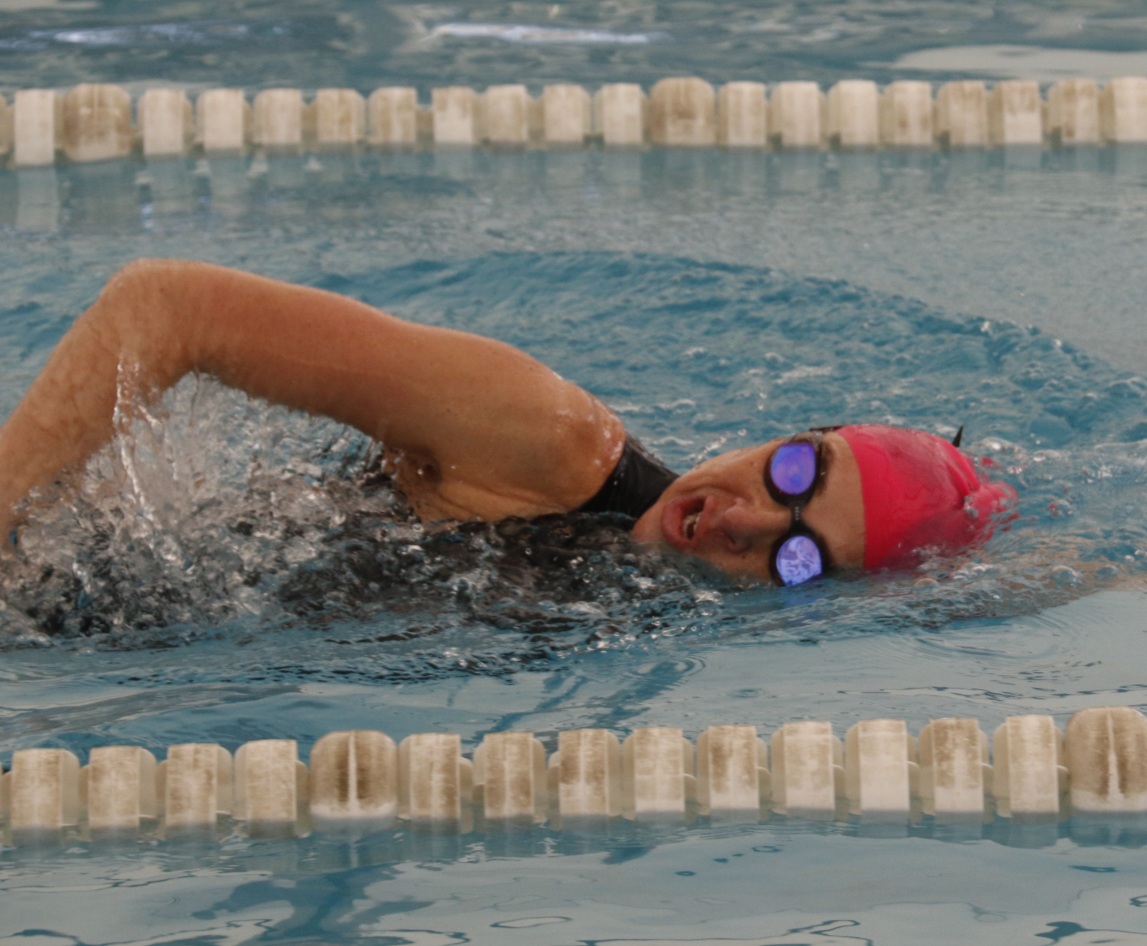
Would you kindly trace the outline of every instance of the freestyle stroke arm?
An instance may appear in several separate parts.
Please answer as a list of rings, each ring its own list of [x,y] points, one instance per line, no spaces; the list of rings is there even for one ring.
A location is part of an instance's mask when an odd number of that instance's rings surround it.
[[[190,372],[209,375],[252,396],[352,425],[417,464],[423,495],[411,497],[422,518],[491,519],[572,509],[595,493],[619,456],[625,436],[619,420],[593,397],[514,347],[472,334],[404,322],[351,298],[204,263],[148,260],[130,264],[110,279],[96,302],[75,321],[0,432],[0,535],[8,535],[15,503],[74,469],[115,434],[117,400],[127,394],[152,401]]]

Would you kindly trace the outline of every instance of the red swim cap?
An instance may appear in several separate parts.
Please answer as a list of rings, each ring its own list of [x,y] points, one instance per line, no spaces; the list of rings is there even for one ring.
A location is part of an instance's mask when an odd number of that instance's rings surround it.
[[[836,430],[850,446],[859,466],[865,517],[865,567],[870,569],[916,565],[921,549],[953,552],[988,540],[999,513],[1014,503],[1016,492],[1006,484],[981,479],[971,460],[946,440],[920,430],[879,425],[849,425]]]

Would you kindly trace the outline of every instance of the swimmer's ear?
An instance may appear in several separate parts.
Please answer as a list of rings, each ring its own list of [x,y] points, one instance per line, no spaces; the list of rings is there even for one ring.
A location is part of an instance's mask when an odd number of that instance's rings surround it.
[[[952,445],[957,448],[961,446],[962,436],[965,426],[961,425],[952,441]]]

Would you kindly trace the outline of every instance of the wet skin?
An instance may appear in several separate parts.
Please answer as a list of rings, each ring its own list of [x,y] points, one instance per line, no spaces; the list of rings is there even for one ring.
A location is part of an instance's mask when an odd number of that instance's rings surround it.
[[[782,438],[755,447],[729,452],[705,461],[676,480],[634,526],[633,534],[639,541],[680,552],[706,562],[734,576],[771,580],[769,562],[773,545],[792,525],[791,509],[773,499],[765,485],[764,470]],[[850,446],[839,434],[824,434],[822,456],[826,474],[801,514],[803,523],[822,539],[835,569],[860,568],[864,558],[864,511],[859,470]]]

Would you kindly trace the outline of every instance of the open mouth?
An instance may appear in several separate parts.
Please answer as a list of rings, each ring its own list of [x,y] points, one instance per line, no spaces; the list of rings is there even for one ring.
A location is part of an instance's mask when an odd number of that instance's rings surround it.
[[[698,510],[685,516],[682,522],[682,533],[687,540],[691,541],[694,537],[699,520],[701,516],[701,510]]]
[[[679,531],[680,540],[683,545],[692,545],[701,530],[701,525],[706,505],[705,497],[695,497],[684,503],[680,513],[681,517]]]
[[[688,553],[693,551],[697,541],[703,539],[707,527],[704,522],[706,501],[704,497],[679,497],[666,504],[662,514],[661,529],[661,539],[678,552]]]

